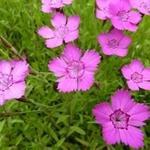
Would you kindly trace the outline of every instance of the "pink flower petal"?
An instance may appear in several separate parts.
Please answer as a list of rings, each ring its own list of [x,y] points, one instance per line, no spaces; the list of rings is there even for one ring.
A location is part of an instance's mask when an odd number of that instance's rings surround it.
[[[112,124],[113,123],[108,123],[110,124],[106,127],[103,127],[103,132],[102,130],[103,137],[107,144],[113,144],[120,143],[120,141],[119,130],[115,128],[114,127]]]
[[[119,48],[118,49],[117,48],[115,52],[114,50],[114,54],[118,56],[123,57],[127,56],[128,52],[128,49],[125,49],[121,48],[123,49]]]
[[[135,127],[129,126],[128,125],[128,130],[124,129],[119,130],[121,141],[122,142],[127,145],[131,146],[132,148],[139,149],[139,148],[144,146],[144,141],[143,143],[144,137],[144,135],[141,130]]]
[[[129,68],[134,72],[142,73],[141,72],[143,71],[144,67],[141,61],[137,60],[138,59],[134,59],[134,61],[133,59],[130,65],[129,63]]]
[[[94,50],[89,50],[91,51],[86,51],[84,55],[81,59],[81,60],[84,64],[85,65],[85,69],[88,71],[95,71],[97,66],[100,62],[101,60],[101,56],[98,54],[99,53]]]
[[[109,117],[113,112],[109,103],[104,102],[104,103],[97,104],[93,109],[92,111],[96,119],[96,122],[102,125],[104,125],[104,124],[109,122],[110,121],[110,117]]]
[[[77,30],[73,31],[71,31],[65,35],[64,41],[67,43],[68,43],[77,39],[79,35],[79,31]]]
[[[131,97],[131,94],[126,90],[120,89],[122,90],[117,91],[111,98],[112,106],[113,110],[121,109],[122,111],[126,112],[131,109],[134,105],[134,103]]]
[[[63,39],[55,37],[55,38],[50,39],[46,40],[46,43],[45,43],[48,48],[55,48],[62,45],[63,43]]]
[[[124,37],[124,35],[122,31],[114,28],[114,29],[110,31],[109,38],[109,40],[114,39],[120,40],[118,39],[122,40]]]
[[[122,21],[119,20],[118,17],[114,17],[112,18],[111,19],[112,24],[116,29],[120,30],[124,30],[125,28],[123,25]]]
[[[67,76],[63,76],[65,77],[60,78],[57,80],[58,84],[58,88],[59,92],[63,92],[63,93],[75,91],[77,90],[77,79],[73,79]]]
[[[29,72],[29,66],[26,61],[22,61],[16,60],[14,61],[13,59],[12,64],[14,65],[13,69],[11,73],[13,76],[13,81],[16,82],[20,81],[24,81],[26,77]]]
[[[50,71],[54,72],[55,74],[55,76],[60,77],[65,75],[66,73],[66,69],[67,65],[63,59],[61,58],[55,58],[57,59],[52,59],[54,60],[50,61],[48,66]]]
[[[107,19],[107,15],[101,10],[100,9],[96,9],[96,18],[103,20],[106,20]]]
[[[4,97],[6,100],[15,99],[13,98],[17,99],[21,98],[25,93],[25,90],[26,86],[25,82],[20,82],[18,83],[14,83],[9,89],[5,91],[5,96]]]
[[[50,4],[52,8],[56,8],[57,9],[63,7],[64,5],[61,0],[57,0],[57,3],[54,3]]]
[[[4,96],[3,93],[0,93],[0,106],[4,105],[4,104],[6,100],[4,100]]]
[[[132,69],[131,71],[128,65],[126,65],[122,67],[121,70],[121,71],[123,75],[126,79],[131,79],[132,71]]]
[[[81,55],[81,50],[75,46],[70,44],[66,45],[66,46],[64,50],[64,54],[63,52],[64,59],[66,59],[66,61],[74,61],[72,60],[78,61],[80,59]]]
[[[149,107],[146,105],[138,103],[136,103],[128,112],[129,116],[130,114],[129,124],[135,126],[142,126],[144,125],[144,121],[148,119],[150,116],[150,114]]]
[[[66,16],[65,15],[60,13],[56,13],[52,18],[51,21],[52,25],[56,28],[58,28],[62,26],[65,26],[66,24]]]
[[[38,34],[42,37],[48,39],[49,38],[53,38],[54,36],[54,31],[47,26],[45,26],[41,27],[38,31]]]
[[[139,89],[138,85],[131,80],[130,80],[128,81],[127,82],[128,86],[131,90],[136,91],[140,90]]]
[[[123,27],[124,25],[124,29],[128,30],[132,32],[136,32],[138,28],[138,26],[132,23],[128,22],[124,22],[123,25],[124,23]]]
[[[120,41],[120,45],[119,43],[120,46],[118,47],[123,48],[127,48],[131,43],[131,38],[127,36],[124,36]]]
[[[73,0],[63,0],[63,3],[68,5],[72,3]]]
[[[141,88],[145,90],[150,90],[150,82],[144,81],[142,83],[138,83],[138,86]]]
[[[129,0],[125,1],[119,0],[120,2],[120,6],[121,10],[125,10],[128,11],[132,8],[130,3]],[[117,6],[116,5],[116,7],[117,7]]]
[[[129,124],[133,126],[141,126],[145,125],[144,121],[148,119],[150,117],[150,113],[149,108],[147,105],[141,104],[136,104],[128,113],[131,115],[129,120]]]
[[[138,127],[146,125],[146,123],[142,121],[140,121],[136,119],[130,119],[128,123],[129,125],[133,126]]]
[[[114,53],[114,49],[110,49],[106,47],[102,47],[102,52],[106,55],[113,55]]]
[[[119,0],[114,0],[116,1],[112,1],[109,5],[109,10],[113,17],[114,16],[118,14],[116,13],[118,13],[120,9],[117,4],[119,3]]]
[[[143,72],[142,70],[143,79],[146,80],[150,80],[150,68],[144,68]]]
[[[49,4],[50,0],[42,0],[42,3],[45,4]]]
[[[79,27],[80,21],[80,17],[78,16],[70,16],[68,19],[67,28],[68,26],[69,31],[73,31],[77,29]]]
[[[10,62],[1,60],[0,63],[0,65],[1,73],[6,74],[10,74],[11,68],[12,67]]]
[[[140,22],[142,18],[141,17],[140,13],[133,11],[132,10],[129,14],[129,16],[131,23],[136,24]]]
[[[91,89],[89,88],[93,85],[94,81],[94,73],[89,72],[85,71],[83,76],[82,77],[78,79],[78,83],[77,86],[78,90],[87,91],[85,90]]]
[[[49,6],[51,5],[43,4],[42,7],[42,12],[46,13],[50,13],[54,10]]]
[[[98,40],[99,44],[103,47],[104,45],[105,47],[108,42],[108,34],[106,33],[102,33],[98,36]]]

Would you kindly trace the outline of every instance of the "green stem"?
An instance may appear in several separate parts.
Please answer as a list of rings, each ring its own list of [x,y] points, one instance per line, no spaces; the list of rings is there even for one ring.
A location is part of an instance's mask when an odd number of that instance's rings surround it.
[[[43,107],[49,109],[55,108],[61,106],[61,104],[59,104],[51,106],[47,106],[47,105],[36,102],[35,101],[31,99],[22,98],[20,99],[15,99],[18,101],[30,104],[40,107]]]
[[[33,111],[19,112],[4,112],[0,113],[0,117],[9,117],[13,116],[22,115],[29,113],[41,113],[45,111],[37,110],[33,110]]]
[[[14,54],[20,59],[22,59],[22,58],[18,53],[16,49],[11,45],[13,44],[11,44],[2,36],[0,36],[0,40],[3,44],[5,47],[6,47]]]

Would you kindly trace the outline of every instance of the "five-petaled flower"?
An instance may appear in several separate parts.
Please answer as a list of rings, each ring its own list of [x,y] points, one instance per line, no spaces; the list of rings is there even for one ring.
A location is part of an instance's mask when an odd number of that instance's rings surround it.
[[[111,106],[110,104],[106,102],[98,104],[94,107],[93,112],[94,115],[98,124],[102,125],[103,129],[102,130],[103,137],[107,144],[114,144],[122,142],[126,145],[128,145],[133,148],[137,149],[144,146],[144,135],[142,131],[139,127],[145,125],[144,121],[148,119],[150,116],[149,108],[147,105],[134,102],[129,92],[126,90],[120,89],[122,90],[117,91],[111,98]]]
[[[111,15],[110,14],[110,19],[112,23],[112,25],[116,28],[120,30],[128,30],[132,32],[135,32],[136,31],[138,27],[137,24],[141,21],[142,17],[141,19],[141,14],[138,13],[138,12],[131,10],[132,7],[128,0],[117,0],[115,1],[110,3],[109,7],[109,11]]]
[[[58,88],[59,92],[67,92],[83,90],[84,91],[88,90],[93,84],[94,78],[94,73],[96,70],[97,66],[100,62],[101,57],[99,55],[95,50],[86,51],[84,55],[82,57],[81,50],[75,46],[68,44],[65,48],[63,54],[58,58],[56,58],[51,61],[50,61],[48,66],[50,71],[54,72],[55,76],[58,77],[58,81],[57,79],[58,84]]]
[[[50,13],[54,10],[58,8],[61,8],[65,6],[66,5],[68,5],[72,3],[72,0],[42,0],[42,11],[46,13]]]
[[[39,35],[46,39],[46,46],[49,48],[54,48],[59,46],[63,44],[63,42],[67,43],[73,41],[77,39],[79,34],[78,28],[80,23],[80,17],[78,16],[70,16],[67,23],[67,17],[60,13],[57,13],[52,17],[51,22],[54,27],[54,29],[49,28],[48,26],[44,26],[39,29],[38,32]]]
[[[7,61],[1,60],[0,63],[0,105],[2,105],[7,101],[15,98],[18,99],[22,97],[24,95],[26,86],[25,81],[25,79],[29,71],[29,68],[27,62],[25,60],[21,61],[17,60]]]
[[[140,61],[136,59],[132,61],[131,64],[123,66],[121,70],[123,75],[127,80],[128,87],[132,90],[137,91],[135,90],[139,90],[139,88],[146,90],[150,90],[150,68],[144,68],[144,67],[141,61]]]
[[[122,31],[116,29],[112,29],[110,33],[103,33],[99,35],[98,39],[99,43],[102,47],[102,50],[104,54],[109,55],[116,55],[122,57],[126,56],[128,53],[128,46],[129,46],[131,42],[131,38],[127,36],[124,35]]]
[[[130,0],[130,2],[132,6],[133,7],[137,9],[143,14],[150,15],[150,0]]]

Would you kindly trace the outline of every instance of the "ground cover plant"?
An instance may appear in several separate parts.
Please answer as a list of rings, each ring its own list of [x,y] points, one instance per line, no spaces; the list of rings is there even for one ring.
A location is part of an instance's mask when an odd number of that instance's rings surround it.
[[[145,150],[150,149],[150,123],[149,119],[150,87],[149,77],[150,59],[150,44],[149,40],[150,30],[149,10],[150,6],[149,0],[135,0],[134,3],[130,0],[131,6],[126,1],[120,2],[117,0],[110,4],[110,1],[105,2],[101,0],[72,0],[54,1],[50,4],[48,0],[0,0],[0,99],[0,149],[5,150],[25,150],[23,149],[44,150],[54,149],[75,150],[81,149],[100,150],[104,149],[113,150],[135,149],[138,148]],[[131,11],[131,7],[135,7]],[[106,11],[110,9],[114,11]]]

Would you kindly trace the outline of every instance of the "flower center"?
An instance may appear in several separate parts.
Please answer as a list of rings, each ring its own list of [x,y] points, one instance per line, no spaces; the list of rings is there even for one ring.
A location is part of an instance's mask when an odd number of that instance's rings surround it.
[[[150,3],[146,2],[141,2],[140,5],[141,8],[144,9],[150,13]]]
[[[131,79],[134,81],[132,82],[139,83],[143,81],[143,75],[140,74],[136,72],[131,75]]]
[[[77,78],[81,78],[83,76],[84,72],[84,70],[85,68],[83,63],[79,61],[74,61],[70,63],[69,64],[67,68],[67,73],[69,74],[70,78],[77,79]]]
[[[118,16],[121,21],[126,22],[128,21],[129,17],[129,16],[128,12],[123,10],[123,11],[118,12]]]
[[[111,39],[113,40],[109,40],[107,45],[108,45],[109,48],[113,48],[114,49],[118,47],[119,45],[119,41],[115,40],[117,39]]]
[[[117,110],[115,110],[114,113],[113,112],[110,116],[110,120],[111,120],[113,125],[114,125],[115,128],[120,129],[127,129],[128,125],[129,118],[130,116],[119,109]]]
[[[7,90],[11,85],[12,87],[13,81],[13,76],[11,75],[0,73],[0,91],[4,91]]]
[[[56,28],[55,34],[58,38],[62,38],[63,39],[66,35],[68,32],[68,28],[66,27],[61,27],[57,29]]]

